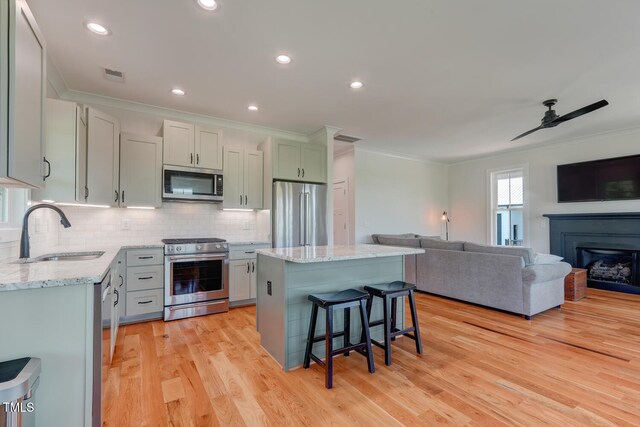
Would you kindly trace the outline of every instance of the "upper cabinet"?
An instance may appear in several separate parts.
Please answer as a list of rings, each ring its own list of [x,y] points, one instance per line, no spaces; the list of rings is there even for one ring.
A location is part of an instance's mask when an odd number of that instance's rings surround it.
[[[222,131],[217,129],[213,129],[198,125],[167,120],[165,120],[163,126],[164,146],[163,163],[171,165],[212,169],[222,169]]]
[[[223,208],[263,209],[263,153],[260,151],[246,150],[240,148],[228,147],[224,147],[224,191]]]
[[[87,156],[87,203],[101,205],[118,206],[120,200],[119,185],[119,143],[120,125],[119,120],[95,109],[87,108],[87,143],[88,147]]]
[[[71,102],[54,99],[46,99],[45,133],[47,174],[44,189],[32,191],[32,199],[71,203],[76,202],[85,202],[87,193],[86,180],[87,169],[86,165],[87,157],[87,128],[85,110],[78,104]]]
[[[137,135],[123,132],[120,137],[120,206],[157,207],[161,206],[162,149],[163,140],[159,137]]]
[[[273,179],[279,179],[305,182],[326,183],[326,147],[318,144],[301,143],[296,141],[274,140],[272,145],[273,173]]]
[[[0,68],[0,185],[23,187],[42,187],[44,183],[44,101],[46,89],[46,53],[44,39],[25,1],[21,0],[2,0],[0,4]]]

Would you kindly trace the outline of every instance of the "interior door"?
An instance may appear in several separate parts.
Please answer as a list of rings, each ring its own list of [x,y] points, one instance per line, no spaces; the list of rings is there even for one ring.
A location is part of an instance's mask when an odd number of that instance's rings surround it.
[[[349,225],[348,220],[349,216],[348,207],[348,186],[346,181],[335,182],[333,188],[333,229],[334,245],[349,245]]]

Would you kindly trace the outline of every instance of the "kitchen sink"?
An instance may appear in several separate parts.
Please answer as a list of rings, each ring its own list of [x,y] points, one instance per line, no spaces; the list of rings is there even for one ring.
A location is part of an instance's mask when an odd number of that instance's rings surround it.
[[[93,252],[84,252],[62,253],[58,253],[46,254],[35,258],[29,261],[31,262],[56,261],[79,261],[96,259],[102,256],[106,252],[102,251],[95,251]]]

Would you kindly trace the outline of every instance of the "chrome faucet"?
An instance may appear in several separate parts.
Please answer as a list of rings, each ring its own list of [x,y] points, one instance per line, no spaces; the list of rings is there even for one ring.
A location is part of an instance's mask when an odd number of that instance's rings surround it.
[[[42,208],[47,208],[51,209],[55,211],[60,215],[61,219],[61,224],[66,228],[71,227],[71,224],[67,218],[62,210],[56,206],[48,204],[39,204],[33,206],[26,210],[23,219],[22,231],[20,245],[20,259],[28,259],[30,256],[30,250],[28,228],[28,219],[30,215],[34,210]]]

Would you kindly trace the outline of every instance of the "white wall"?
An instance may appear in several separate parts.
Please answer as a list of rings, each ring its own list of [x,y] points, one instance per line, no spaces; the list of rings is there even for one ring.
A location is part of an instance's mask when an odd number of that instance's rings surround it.
[[[488,229],[488,196],[487,170],[510,167],[522,164],[528,164],[529,213],[525,221],[529,230],[529,245],[539,252],[549,253],[548,220],[541,215],[549,213],[631,212],[640,212],[640,200],[557,204],[556,175],[556,166],[561,164],[615,157],[640,153],[640,129],[615,134],[603,135],[582,140],[547,146],[451,165],[449,169],[449,190],[451,225],[451,235],[453,239],[487,243]]]
[[[355,181],[356,243],[371,242],[370,235],[376,233],[414,233],[426,235],[444,235],[444,227],[441,216],[443,210],[448,210],[448,182],[447,165],[410,159],[373,152],[356,146],[355,151]]]

